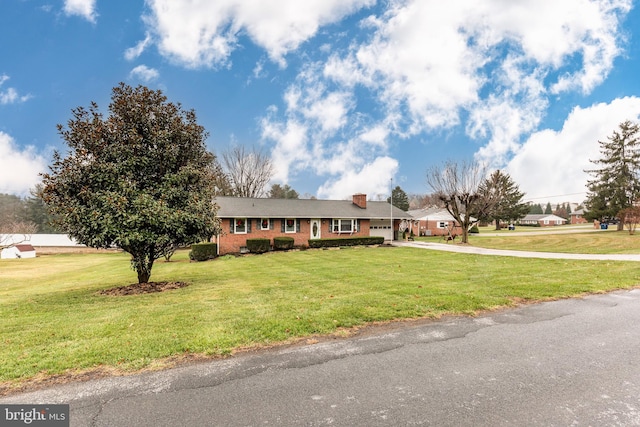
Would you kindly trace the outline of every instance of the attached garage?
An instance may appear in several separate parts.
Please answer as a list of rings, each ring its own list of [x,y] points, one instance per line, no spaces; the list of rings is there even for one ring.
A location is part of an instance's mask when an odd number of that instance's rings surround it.
[[[386,240],[392,240],[392,231],[390,221],[389,219],[370,219],[370,236],[382,237]]]

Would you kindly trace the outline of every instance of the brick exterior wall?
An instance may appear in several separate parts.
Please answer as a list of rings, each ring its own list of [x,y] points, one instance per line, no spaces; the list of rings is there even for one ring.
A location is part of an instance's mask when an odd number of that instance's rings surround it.
[[[573,224],[584,224],[589,222],[581,215],[577,214],[571,214],[570,217],[570,223]]]
[[[222,227],[223,235],[219,237],[219,254],[222,255],[241,252],[241,248],[246,246],[247,239],[260,238],[266,238],[271,240],[271,245],[273,245],[273,238],[283,236],[294,238],[294,245],[298,247],[308,247],[308,242],[311,236],[311,221],[307,219],[298,219],[299,225],[299,232],[292,233],[282,232],[282,221],[286,220],[282,218],[270,218],[273,229],[267,230],[261,230],[261,219],[257,218],[248,218],[246,222],[251,222],[250,228],[251,232],[245,233],[230,233],[232,219],[228,218],[222,218]],[[359,231],[351,233],[336,233],[330,232],[331,219],[322,218],[321,221],[321,227],[320,234],[321,238],[325,238],[366,236],[370,236],[370,224],[368,219],[363,219],[359,220]]]
[[[425,236],[423,235],[440,236],[444,236],[449,234],[447,228],[438,228],[437,226],[440,221],[429,220],[431,221],[420,220],[415,222],[413,226],[413,231],[416,235]],[[455,221],[451,220],[447,220],[448,224],[448,227],[452,227],[451,229],[451,233],[459,236],[462,234],[461,227]],[[416,227],[416,223],[419,223],[418,227],[419,233],[417,232]],[[430,230],[430,234],[426,232]]]

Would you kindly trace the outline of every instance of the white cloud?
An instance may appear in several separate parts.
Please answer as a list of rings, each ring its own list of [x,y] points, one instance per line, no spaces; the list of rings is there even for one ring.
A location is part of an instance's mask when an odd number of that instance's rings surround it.
[[[340,175],[338,179],[330,180],[321,186],[318,190],[318,197],[337,200],[343,199],[351,195],[358,193],[364,193],[370,196],[377,194],[388,194],[389,190],[390,179],[395,175],[398,169],[398,163],[396,159],[386,157],[379,157],[359,168],[355,169],[347,169]]]
[[[299,75],[295,83],[289,86],[283,97],[286,109],[282,118],[273,106],[261,123],[263,140],[273,143],[272,157],[276,170],[274,181],[286,183],[298,173],[311,173],[328,178],[317,194],[322,197],[341,198],[350,195],[357,186],[361,188],[356,191],[372,194],[384,193],[389,180],[399,164],[387,156],[389,130],[382,124],[358,119],[358,115],[351,114],[356,107],[352,93],[342,90],[331,90],[321,79],[317,64],[310,64]]]
[[[332,196],[350,179],[358,181],[378,159],[387,158],[389,141],[454,127],[466,120],[465,130],[470,137],[483,142],[475,157],[494,167],[503,167],[515,153],[521,154],[522,138],[536,130],[548,108],[550,95],[572,90],[589,92],[607,76],[619,49],[618,20],[630,10],[630,0],[567,0],[558,4],[556,0],[490,1],[473,2],[453,0],[445,4],[436,0],[390,1],[383,15],[370,17],[361,22],[361,28],[371,33],[345,50],[329,53],[326,62],[309,64],[303,67],[295,83],[287,89],[283,97],[286,109],[280,118],[273,112],[263,120],[263,139],[275,142],[274,157],[280,166],[278,178],[285,181],[299,170],[310,170],[329,179],[319,190],[319,195]],[[374,117],[358,109],[357,90],[366,89],[376,102],[383,117]]]
[[[0,132],[0,193],[4,193],[24,195],[36,184],[41,181],[38,174],[45,171],[46,163],[43,157],[36,153],[31,146],[21,150],[15,143],[12,137],[5,133]]]
[[[126,60],[131,61],[138,58],[151,43],[152,39],[151,34],[147,33],[144,40],[141,40],[136,46],[129,48],[125,50],[124,56]]]
[[[68,15],[75,15],[80,16],[92,23],[96,23],[97,14],[95,10],[96,0],[65,0],[64,5],[64,12]]]
[[[618,127],[619,123],[628,119],[637,121],[640,117],[640,97],[626,97],[607,103],[597,104],[587,108],[576,107],[569,115],[560,131],[544,130],[533,133],[517,152],[506,168],[508,173],[526,194],[525,198],[546,202],[548,200],[562,202],[569,200],[579,202],[585,199],[586,183],[590,176],[583,170],[595,167],[589,160],[600,158],[598,141],[605,141]],[[553,200],[550,196],[563,196]]]
[[[262,120],[262,139],[275,141],[275,146],[272,150],[271,156],[275,167],[275,171],[273,179],[278,182],[289,182],[291,175],[309,166],[313,157],[308,147],[307,127],[291,119],[283,124],[266,118]]]
[[[144,65],[139,65],[132,69],[130,73],[130,78],[142,80],[143,82],[147,83],[157,79],[159,77],[159,73],[156,69],[150,68]]]
[[[242,34],[248,35],[254,43],[265,49],[272,60],[284,65],[284,55],[298,48],[300,44],[314,36],[320,26],[339,21],[344,17],[364,7],[374,4],[375,0],[220,0],[213,2],[206,0],[195,0],[188,2],[182,2],[171,0],[147,0],[151,13],[145,20],[154,33],[158,35],[160,52],[178,62],[190,67],[215,67],[227,65],[231,54],[238,44],[238,37]]]
[[[386,111],[388,123],[396,135],[404,137],[427,131],[457,127],[468,114],[470,120],[466,128],[470,137],[489,140],[477,155],[493,164],[503,163],[519,146],[521,138],[536,128],[546,111],[549,95],[571,90],[587,93],[604,80],[613,66],[613,61],[620,53],[619,21],[631,8],[631,0],[564,0],[480,1],[452,0],[445,3],[437,0],[390,1],[385,15],[368,18],[363,26],[372,30],[372,36],[361,44],[354,43],[348,52],[335,52],[324,65],[323,76],[332,82],[351,88],[358,85],[369,89]]]
[[[4,105],[24,102],[30,99],[32,95],[19,95],[16,89],[12,87],[9,87],[2,91],[3,84],[8,80],[9,80],[9,76],[5,75],[0,75],[0,105]]]

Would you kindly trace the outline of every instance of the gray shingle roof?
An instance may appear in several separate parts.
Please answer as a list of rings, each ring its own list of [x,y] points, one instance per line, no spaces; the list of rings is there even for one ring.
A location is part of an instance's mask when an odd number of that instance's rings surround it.
[[[382,201],[367,201],[366,210],[354,205],[351,200],[286,199],[254,198],[218,197],[214,200],[219,206],[218,216],[222,218],[246,217],[251,218],[333,218],[356,219],[390,219],[391,211],[389,203]],[[411,219],[410,215],[394,206],[393,211],[393,218],[402,219]]]
[[[558,220],[562,220],[566,221],[566,219],[555,215],[553,214],[527,214],[523,219],[522,217],[521,221],[530,221],[551,220],[555,221]]]

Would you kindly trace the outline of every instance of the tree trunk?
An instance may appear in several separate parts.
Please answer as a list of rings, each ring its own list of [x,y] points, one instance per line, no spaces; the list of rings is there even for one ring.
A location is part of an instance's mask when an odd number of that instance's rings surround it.
[[[461,243],[466,244],[468,244],[468,237],[469,233],[468,229],[467,229],[463,227],[462,230]]]
[[[138,279],[138,283],[148,283],[150,278],[153,264],[154,263],[153,248],[146,253],[142,254],[132,254],[132,259],[131,261],[132,267],[137,273]]]
[[[139,269],[137,272],[138,279],[138,283],[140,284],[144,283],[148,283],[150,276],[150,271],[142,270],[144,269]]]

